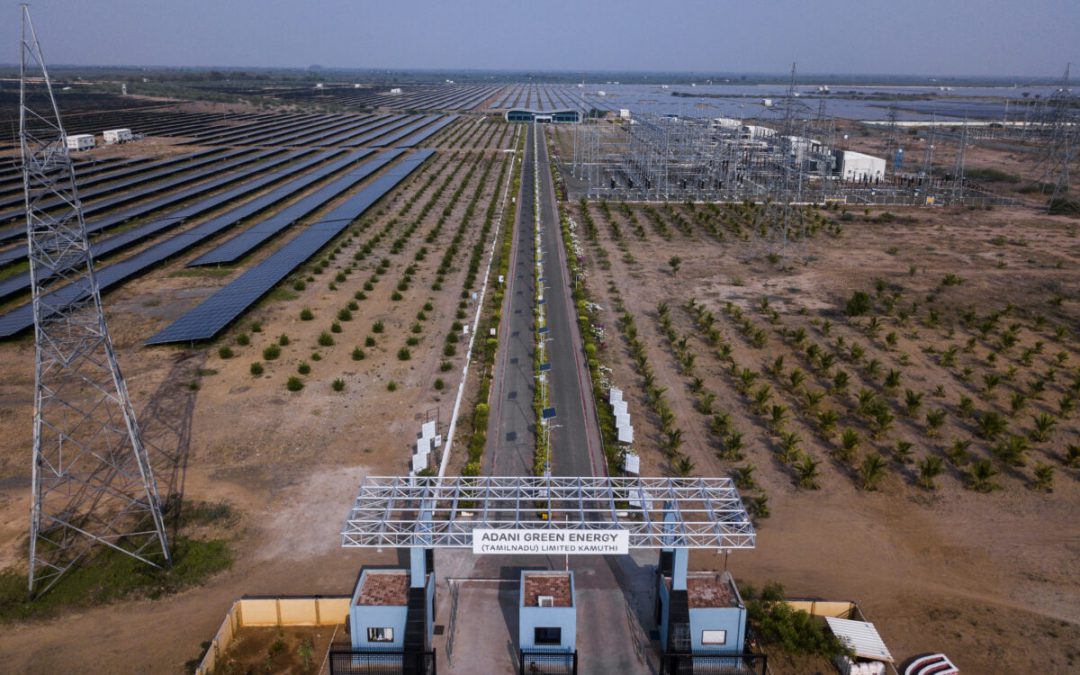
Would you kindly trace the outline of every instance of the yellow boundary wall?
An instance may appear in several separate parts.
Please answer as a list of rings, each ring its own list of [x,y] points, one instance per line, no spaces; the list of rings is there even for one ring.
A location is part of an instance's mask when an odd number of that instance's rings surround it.
[[[218,661],[225,652],[242,627],[337,625],[345,623],[351,598],[347,596],[312,596],[308,597],[293,597],[271,598],[262,597],[242,598],[234,602],[214,637],[208,650],[196,671],[196,675],[208,675],[214,671]]]

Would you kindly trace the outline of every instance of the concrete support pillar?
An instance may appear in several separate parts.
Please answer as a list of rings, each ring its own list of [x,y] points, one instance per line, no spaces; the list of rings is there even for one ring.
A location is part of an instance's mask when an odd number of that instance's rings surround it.
[[[672,591],[687,590],[687,581],[688,567],[689,549],[685,548],[675,548],[674,551],[672,575]]]
[[[426,584],[427,560],[426,549],[418,547],[410,548],[410,588],[424,588]]]

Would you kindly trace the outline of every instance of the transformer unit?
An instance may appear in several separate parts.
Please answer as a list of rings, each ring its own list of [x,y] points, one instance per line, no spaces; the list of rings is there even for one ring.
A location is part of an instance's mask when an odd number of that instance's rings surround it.
[[[120,128],[116,129],[111,129],[103,131],[103,135],[105,144],[112,144],[125,143],[133,140],[133,135],[130,128]]]
[[[95,148],[95,137],[91,134],[76,134],[65,136],[65,145],[69,150],[80,151],[89,150]]]

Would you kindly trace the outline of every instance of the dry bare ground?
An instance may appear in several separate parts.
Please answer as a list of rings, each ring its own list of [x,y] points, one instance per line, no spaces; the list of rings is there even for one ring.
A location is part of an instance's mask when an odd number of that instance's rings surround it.
[[[677,205],[588,206],[588,219],[576,203],[568,206],[584,244],[590,287],[602,310],[606,342],[601,359],[613,368],[612,381],[628,392],[644,473],[672,475],[681,471],[647,393],[657,386],[683,436],[676,455],[689,459],[691,475],[723,475],[752,465],[754,486],[744,490],[748,497],[766,495],[771,516],[761,520],[757,550],[733,554],[727,563],[743,583],[783,582],[790,595],[858,600],[898,656],[942,649],[971,672],[1067,671],[1080,662],[1080,587],[1075,574],[1080,535],[1075,516],[1080,490],[1080,467],[1067,465],[1068,446],[1080,442],[1080,415],[1068,406],[1077,381],[1080,281],[1074,273],[1080,252],[1076,221],[1036,214],[1029,209],[896,211],[895,220],[857,211],[843,221],[839,211],[825,214],[844,229],[795,242],[778,261],[729,211]],[[643,378],[619,315],[630,312],[652,377]],[[978,417],[996,411],[1009,427],[993,440],[981,437]],[[920,484],[919,461],[936,456],[944,466],[931,491]],[[860,318],[845,315],[845,303],[857,289],[867,293],[873,308]],[[1052,493],[1037,481],[1036,466],[1053,466]],[[872,490],[866,489],[864,465],[880,465]],[[887,413],[859,412],[860,393]],[[836,412],[835,429],[822,431],[819,413]],[[849,453],[843,447],[842,430],[851,429],[858,439]],[[720,567],[717,556],[702,554],[692,564]],[[1051,417],[1050,431],[1040,434],[1036,417]],[[597,240],[589,245],[585,222],[595,223]],[[927,414],[943,409],[941,425],[930,425]],[[800,465],[815,467],[800,488]],[[990,467],[992,476],[981,481],[975,465]],[[963,414],[962,396],[972,399],[973,415]],[[833,378],[842,370],[849,380],[841,390]],[[897,453],[897,441],[911,443],[910,451]],[[741,383],[743,370],[752,372],[750,387]],[[1005,454],[1012,443],[1022,448],[1019,456]],[[853,343],[864,353],[853,360]],[[657,308],[666,302],[668,321]],[[668,262],[680,258],[677,273]]]

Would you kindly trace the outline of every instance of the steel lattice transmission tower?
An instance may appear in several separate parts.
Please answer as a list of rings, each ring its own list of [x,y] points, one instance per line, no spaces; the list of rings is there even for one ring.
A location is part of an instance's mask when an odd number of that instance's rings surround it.
[[[27,219],[27,231],[35,326],[35,385],[29,585],[31,595],[46,591],[97,542],[159,567],[172,564],[154,477],[106,325],[73,168],[47,70],[27,6],[22,6],[19,132]]]
[[[1043,155],[1040,160],[1041,172],[1040,187],[1044,194],[1049,190],[1048,210],[1052,209],[1056,201],[1068,193],[1073,165],[1076,161],[1078,153],[1077,146],[1080,141],[1080,115],[1077,111],[1077,99],[1071,91],[1069,63],[1066,68],[1059,87],[1046,101],[1040,122],[1041,130],[1046,140]]]

